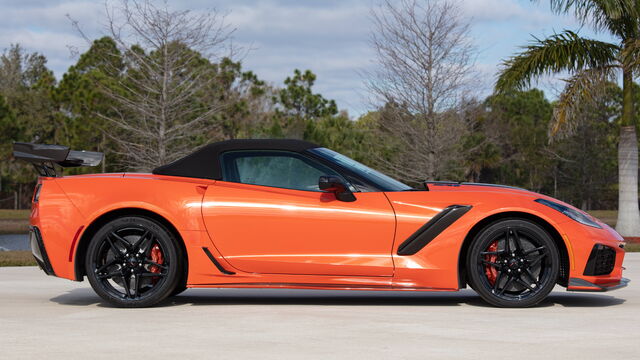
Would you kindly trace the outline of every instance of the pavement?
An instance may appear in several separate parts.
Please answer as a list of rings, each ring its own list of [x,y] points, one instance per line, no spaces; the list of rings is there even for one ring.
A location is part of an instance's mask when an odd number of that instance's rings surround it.
[[[39,269],[30,267],[0,268],[0,359],[73,359],[80,358],[131,359],[165,359],[174,358],[197,359],[461,359],[509,358],[526,359],[638,359],[640,352],[640,253],[629,253],[625,261],[625,276],[633,280],[627,288],[608,293],[573,293],[558,287],[539,307],[524,309],[500,309],[486,306],[471,289],[452,293],[237,289],[191,289],[158,307],[143,309],[112,309],[95,295],[86,281],[79,283],[45,276]]]

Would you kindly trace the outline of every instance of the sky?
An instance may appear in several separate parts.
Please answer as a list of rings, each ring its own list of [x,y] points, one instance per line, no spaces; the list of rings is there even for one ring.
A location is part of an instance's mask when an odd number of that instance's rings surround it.
[[[356,117],[372,109],[372,104],[364,86],[363,72],[375,66],[373,52],[368,42],[371,31],[370,10],[381,2],[374,0],[272,0],[257,1],[237,0],[194,0],[184,1],[169,0],[169,5],[178,9],[190,9],[197,12],[214,9],[226,14],[225,22],[234,30],[233,41],[237,46],[249,50],[242,60],[244,69],[254,71],[261,79],[280,86],[286,77],[291,75],[294,69],[309,69],[318,75],[315,90],[327,98],[336,100],[339,108],[347,110],[351,116]],[[19,43],[30,51],[43,53],[48,59],[48,65],[58,78],[77,60],[70,49],[86,50],[89,45],[74,29],[68,17],[74,18],[89,37],[96,38],[104,34],[104,0],[0,0],[0,49],[5,49],[14,43]],[[478,97],[490,94],[500,62],[531,41],[532,36],[543,37],[566,29],[579,30],[580,34],[607,40],[607,38],[583,28],[570,16],[557,16],[550,11],[548,1],[512,0],[460,0],[462,14],[471,22],[471,36],[478,51],[476,66],[478,73]],[[553,98],[561,84],[558,80],[548,79],[538,84]]]

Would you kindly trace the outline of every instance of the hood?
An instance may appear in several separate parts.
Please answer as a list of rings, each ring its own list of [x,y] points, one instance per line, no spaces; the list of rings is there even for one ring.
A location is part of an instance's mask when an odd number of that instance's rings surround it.
[[[595,217],[572,205],[565,202],[549,196],[531,191],[521,188],[505,185],[482,183],[460,182],[448,182],[440,181],[438,182],[426,182],[429,191],[438,192],[468,192],[471,198],[473,193],[477,194],[479,193],[484,194],[491,193],[517,195],[530,198],[533,200],[538,199],[545,199],[557,203],[585,214],[595,219]]]
[[[439,181],[431,181],[425,183],[425,185],[429,191],[456,191],[479,192],[520,193],[532,196],[540,195],[538,196],[545,196],[525,189],[512,186],[495,184],[483,183],[461,182]]]

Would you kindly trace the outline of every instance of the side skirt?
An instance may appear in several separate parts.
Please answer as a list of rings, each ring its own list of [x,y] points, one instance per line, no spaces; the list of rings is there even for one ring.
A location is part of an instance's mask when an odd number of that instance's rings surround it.
[[[207,284],[189,285],[188,288],[259,288],[282,289],[302,289],[325,290],[343,290],[366,291],[425,291],[454,292],[460,289],[433,288],[425,287],[404,287],[381,285],[367,284],[359,285],[348,284],[340,285],[342,284],[302,283],[256,283],[248,282],[246,283],[219,283]]]

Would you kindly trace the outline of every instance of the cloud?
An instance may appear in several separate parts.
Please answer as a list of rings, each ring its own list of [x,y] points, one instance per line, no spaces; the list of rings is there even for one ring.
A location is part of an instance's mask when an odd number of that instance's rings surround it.
[[[359,71],[372,67],[373,53],[367,43],[371,25],[369,19],[370,7],[378,4],[380,0],[326,0],[320,1],[274,0],[257,1],[245,0],[198,0],[182,1],[172,0],[169,6],[201,12],[216,8],[223,13],[227,13],[226,22],[237,30],[234,34],[234,42],[251,50],[243,60],[243,66],[255,72],[261,78],[278,85],[297,68],[310,69],[318,75],[316,90],[329,98],[336,99],[340,108],[347,108],[354,115],[366,112],[369,107]],[[73,29],[67,14],[77,21],[89,37],[96,38],[104,32],[104,2],[95,0],[7,0],[0,2],[0,14],[4,15],[0,27],[0,49],[9,47],[10,43],[19,43],[29,50],[40,52],[47,56],[49,65],[59,78],[75,61],[67,47],[72,46],[84,51],[89,45]],[[480,51],[477,67],[483,88],[490,89],[500,60],[517,51],[517,46],[526,44],[532,34],[543,36],[556,29],[577,28],[575,21],[570,17],[559,17],[550,13],[547,3],[532,4],[529,0],[467,0],[460,3],[462,14],[472,19],[472,36]]]
[[[470,1],[462,1],[460,4],[461,8],[465,15],[472,18],[477,22],[484,22],[507,21],[518,20],[530,23],[544,23],[552,20],[552,14],[539,8],[537,9],[530,6],[525,7],[521,3],[511,0],[474,0]]]
[[[21,1],[17,4],[10,5],[6,4],[0,5],[0,11],[3,15],[3,20],[0,24],[0,28],[6,29],[20,27],[36,28],[45,31],[71,31],[71,22],[66,18],[67,14],[93,28],[100,24],[101,13],[104,9],[99,1],[77,1],[29,1],[25,3]]]

